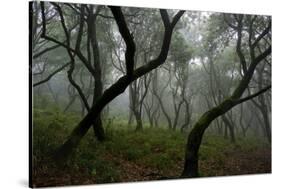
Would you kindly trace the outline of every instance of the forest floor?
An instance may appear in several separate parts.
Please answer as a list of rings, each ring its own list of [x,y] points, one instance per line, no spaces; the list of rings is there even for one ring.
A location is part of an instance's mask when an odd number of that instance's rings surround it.
[[[121,123],[116,124],[106,127],[107,140],[102,143],[96,141],[91,130],[82,141],[78,148],[64,167],[57,167],[49,156],[60,145],[72,129],[65,126],[75,122],[75,118],[65,117],[61,115],[44,116],[37,115],[33,125],[33,187],[76,185],[122,182],[147,181],[151,180],[172,179],[179,178],[184,165],[184,150],[186,138],[186,134],[165,129],[147,128],[140,132],[136,132]],[[199,154],[199,168],[201,177],[236,175],[266,173],[271,173],[271,146],[259,138],[250,137],[242,138],[238,136],[236,144],[233,144],[222,136],[210,135],[204,136]]]
[[[200,161],[200,170],[204,175],[200,176],[216,176],[239,175],[249,174],[270,173],[271,171],[271,149],[267,148],[262,149],[258,149],[254,151],[248,151],[234,150],[227,153],[228,158],[225,159],[225,161],[217,161],[213,159],[202,161]],[[177,161],[175,168],[171,170],[165,174],[160,170],[156,169],[152,169],[148,167],[144,166],[125,160],[121,158],[116,158],[112,156],[109,156],[109,161],[118,162],[118,164],[123,165],[119,167],[121,171],[120,180],[121,182],[144,181],[148,180],[171,179],[177,179],[183,168],[184,161]]]

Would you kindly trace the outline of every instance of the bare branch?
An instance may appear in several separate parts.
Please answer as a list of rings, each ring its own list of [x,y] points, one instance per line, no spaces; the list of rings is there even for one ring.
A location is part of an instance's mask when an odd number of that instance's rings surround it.
[[[268,86],[262,89],[256,93],[253,94],[244,98],[242,98],[236,101],[235,103],[236,105],[242,103],[246,101],[254,98],[265,92],[271,88],[271,85]]]
[[[257,38],[252,45],[253,48],[256,47],[260,40],[264,37],[270,32],[271,28],[271,21],[270,21],[268,26]]]
[[[65,68],[70,65],[70,62],[67,63],[60,67],[52,73],[46,78],[38,82],[33,84],[33,87],[35,87],[48,81],[56,74],[63,70]]]
[[[61,46],[62,45],[57,44],[56,45],[49,47],[39,52],[34,55],[33,54],[33,59],[35,59],[44,54],[48,52],[49,51],[53,50]]]
[[[184,10],[182,10],[178,11],[178,12],[174,17],[171,23],[171,27],[174,27],[181,17],[185,12]]]
[[[235,30],[237,30],[237,26],[233,25],[227,18],[226,15],[228,14],[223,14],[223,17],[226,24],[230,27]]]
[[[65,48],[69,53],[70,51],[74,53],[75,56],[76,54],[79,58],[84,64],[87,68],[90,73],[93,74],[94,74],[95,71],[94,70],[88,62],[87,60],[81,52],[79,50],[78,52],[74,49],[69,46],[70,45],[64,44],[64,43],[57,40],[56,39],[46,35],[46,21],[44,9],[44,2],[40,2],[41,6],[42,22],[42,32],[41,37],[45,39],[53,42]],[[68,33],[67,30],[66,32]]]
[[[164,24],[165,28],[169,28],[170,27],[170,23],[169,16],[167,12],[168,11],[164,9],[160,9],[160,12],[162,20]]]
[[[39,75],[43,74],[46,68],[46,63],[44,62],[42,70],[41,68],[40,71],[35,73],[32,73],[33,76]],[[39,67],[40,69],[40,66]]]

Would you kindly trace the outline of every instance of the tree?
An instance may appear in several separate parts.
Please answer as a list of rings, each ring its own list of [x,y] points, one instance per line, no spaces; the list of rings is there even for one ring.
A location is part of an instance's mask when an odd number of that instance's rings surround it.
[[[64,12],[60,5],[55,3],[50,3],[57,10],[63,30],[64,36],[66,39],[66,44],[62,42],[51,36],[47,35],[46,30],[46,15],[44,9],[44,4],[42,1],[41,5],[42,19],[42,33],[41,37],[44,39],[57,44],[67,50],[70,60],[70,62],[63,66],[58,69],[51,74],[44,80],[37,83],[33,86],[36,86],[45,82],[46,82],[54,75],[65,68],[66,66],[70,65],[69,69],[67,73],[69,81],[78,93],[82,103],[83,103],[88,112],[95,102],[99,99],[103,92],[103,86],[102,69],[105,68],[101,66],[101,59],[98,41],[97,38],[97,17],[101,15],[100,13],[102,9],[102,6],[80,5],[74,6],[66,4],[71,10],[78,14],[79,18],[80,18],[74,28],[76,32],[76,41],[75,48],[71,48],[72,40],[71,33],[72,29],[68,29],[67,26],[69,19],[65,19]],[[93,82],[94,89],[92,102],[92,106],[88,101],[89,95],[88,91],[86,95],[83,91],[83,88],[79,84],[73,76],[74,71],[78,61],[79,60],[87,70],[90,74],[90,82],[94,77],[94,84]],[[95,121],[93,127],[95,135],[99,141],[103,141],[105,139],[105,135],[100,114]],[[84,39],[85,24],[87,27],[86,38],[86,49],[80,45]],[[87,52],[87,56],[84,56],[83,50]],[[82,86],[84,86],[84,84],[80,78]],[[75,59],[78,57],[78,60]]]
[[[184,121],[180,128],[183,131],[185,127],[189,125],[191,114],[190,108],[189,103],[190,105],[192,95],[190,90],[188,92],[188,86],[189,66],[193,51],[191,47],[188,46],[186,41],[183,36],[180,32],[176,32],[174,36],[171,50],[170,55],[170,61],[172,61],[171,67],[172,75],[174,78],[173,82],[172,79],[169,84],[172,94],[172,99],[174,110],[174,115],[175,113],[172,129],[176,130],[179,121],[180,111],[183,105],[185,109]]]
[[[264,125],[263,126],[264,134],[266,137],[269,143],[271,143],[271,131],[270,122],[269,109],[265,99],[266,98],[265,94],[261,94],[257,99],[253,99],[251,100],[256,107],[260,112],[262,116]],[[257,73],[257,77],[258,81],[257,82],[259,91],[260,90],[263,88],[263,83],[265,80],[263,79],[264,75],[262,72],[263,72],[265,64],[259,67],[258,66]]]
[[[146,111],[146,114],[148,118],[149,124],[150,122],[150,127],[157,127],[159,126],[158,121],[160,115],[160,111],[159,110],[160,106],[158,102],[157,104],[157,100],[155,96],[157,96],[158,86],[158,72],[159,71],[155,70],[151,73],[150,74],[152,75],[151,81],[152,79],[151,84],[148,91],[150,95],[147,95],[151,98],[145,98],[144,104],[143,104]]]
[[[172,120],[170,116],[170,115],[166,109],[164,104],[163,101],[163,95],[166,93],[164,93],[169,84],[171,80],[171,75],[169,71],[168,74],[168,81],[166,81],[166,82],[160,91],[161,92],[156,91],[161,87],[153,88],[153,94],[156,98],[158,101],[160,107],[163,113],[165,118],[166,118],[168,124],[168,128],[171,129],[172,129]],[[164,75],[160,75],[160,77],[165,78]],[[162,74],[164,74],[163,72]],[[157,75],[158,77],[158,74]]]
[[[229,27],[236,32],[237,36],[236,47],[236,51],[240,61],[242,75],[243,75],[239,83],[235,89],[232,93],[231,96],[225,99],[218,105],[204,113],[195,124],[188,136],[186,147],[184,168],[182,173],[182,177],[198,177],[198,153],[205,130],[208,128],[212,121],[221,116],[237,105],[256,97],[271,88],[271,86],[268,86],[257,92],[246,97],[242,97],[243,93],[247,88],[253,76],[257,66],[267,58],[271,53],[271,44],[267,44],[262,52],[257,55],[256,47],[263,42],[265,36],[270,36],[271,23],[270,18],[265,18],[269,24],[262,28],[262,32],[258,34],[253,30],[253,26],[257,18],[255,17],[251,17],[251,21],[249,27],[247,31],[248,39],[247,49],[242,50],[242,40],[245,35],[243,35],[246,26],[244,23],[245,15],[232,15],[231,19],[235,21],[231,22],[226,18],[225,20]],[[249,55],[249,59],[247,61],[245,57],[245,52],[250,52],[246,55]]]
[[[57,151],[55,155],[55,158],[60,161],[65,160],[79,143],[90,127],[96,119],[100,114],[104,107],[115,98],[119,95],[125,91],[129,84],[153,70],[164,63],[167,57],[168,53],[173,30],[176,24],[179,20],[182,15],[183,15],[184,11],[180,11],[175,15],[171,21],[166,10],[161,9],[160,12],[163,23],[165,28],[163,41],[159,55],[155,59],[151,60],[145,65],[138,68],[134,70],[135,44],[134,39],[131,34],[126,23],[123,13],[120,7],[109,6],[118,27],[120,33],[125,42],[126,46],[125,60],[126,68],[126,74],[120,78],[112,85],[107,89],[104,92],[97,100],[90,109],[88,113],[81,121],[72,132],[68,139]],[[68,47],[70,54],[75,51]]]

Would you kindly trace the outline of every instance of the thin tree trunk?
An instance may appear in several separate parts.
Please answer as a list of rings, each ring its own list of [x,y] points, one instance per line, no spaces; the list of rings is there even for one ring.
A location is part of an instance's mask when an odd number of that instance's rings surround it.
[[[134,114],[136,119],[137,124],[136,129],[136,131],[140,131],[143,130],[143,127],[141,115],[139,112],[135,112]]]
[[[94,87],[93,106],[102,95],[103,90],[102,77],[100,61],[99,47],[98,45],[96,28],[96,24],[97,13],[99,12],[100,8],[101,7],[97,7],[96,14],[93,14],[93,6],[90,6],[90,10],[88,22],[88,33],[92,46],[93,55],[94,61],[94,70],[95,68],[94,76],[95,80],[94,81]],[[101,118],[101,114],[98,114],[93,124],[93,128],[96,138],[100,141],[106,140],[105,139],[105,134]]]
[[[236,142],[235,136],[234,129],[233,125],[231,123],[225,115],[223,115],[221,116],[224,123],[225,123],[225,127],[227,127],[229,131],[231,142],[234,143]]]
[[[133,119],[133,112],[131,108],[133,106],[132,102],[133,104],[132,99],[133,101],[132,96],[132,89],[130,85],[129,88],[129,114],[128,125],[131,126],[132,125],[134,120]]]
[[[161,98],[158,96],[156,96],[160,104],[161,109],[168,123],[168,128],[171,129],[172,129],[172,122],[168,114],[165,109],[164,105]]]
[[[261,112],[263,116],[263,120],[265,125],[264,126],[265,134],[267,139],[270,144],[271,142],[271,130],[270,123],[269,119],[268,112],[266,109],[266,105],[265,107],[264,105],[261,111]]]

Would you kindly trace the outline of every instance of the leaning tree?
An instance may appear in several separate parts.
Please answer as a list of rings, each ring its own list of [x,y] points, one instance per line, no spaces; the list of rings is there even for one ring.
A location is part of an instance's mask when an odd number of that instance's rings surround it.
[[[224,15],[219,15],[218,19],[222,20],[222,24],[227,24],[227,32],[234,32],[234,38],[236,38],[236,51],[241,67],[241,78],[239,83],[230,96],[226,98],[218,105],[205,112],[194,125],[188,136],[186,147],[184,168],[182,173],[182,177],[196,177],[199,175],[198,168],[198,153],[204,133],[213,121],[227,112],[237,105],[254,98],[265,92],[271,88],[271,84],[265,87],[256,92],[252,93],[247,96],[243,96],[249,85],[258,65],[265,63],[268,58],[270,58],[271,52],[271,18],[264,16],[240,15],[235,14],[230,16]]]
[[[164,34],[162,43],[159,54],[157,57],[151,60],[146,64],[135,69],[134,68],[135,60],[135,55],[136,47],[134,39],[129,29],[124,16],[121,7],[109,6],[110,9],[118,27],[120,33],[126,45],[125,60],[126,70],[126,74],[119,78],[116,82],[106,89],[103,93],[93,104],[90,108],[87,114],[74,129],[66,141],[56,152],[54,158],[60,162],[62,162],[70,155],[80,142],[91,126],[96,120],[105,106],[119,95],[123,93],[128,86],[134,81],[155,69],[164,63],[167,57],[172,36],[174,27],[184,13],[184,11],[180,11],[176,13],[174,17],[170,19],[167,11],[160,8],[160,13],[161,17],[164,27]],[[74,56],[81,56],[81,54],[74,49],[69,47],[69,45],[61,44],[66,48],[71,59],[73,62]],[[44,17],[44,8],[43,3],[41,3],[42,13],[42,17]],[[79,45],[78,38],[77,40]]]

